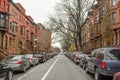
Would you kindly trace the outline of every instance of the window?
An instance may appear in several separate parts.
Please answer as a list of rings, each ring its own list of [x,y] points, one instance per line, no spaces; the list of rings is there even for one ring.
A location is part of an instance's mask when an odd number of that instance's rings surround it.
[[[119,42],[119,35],[116,31],[115,33],[115,40],[116,44],[115,42],[116,46]]]
[[[11,25],[11,29],[13,33],[17,33],[18,31],[17,23],[16,22],[12,22]]]
[[[3,8],[5,8],[5,2],[4,0],[2,4]]]
[[[8,46],[8,37],[6,35],[6,42],[5,47],[7,50]]]
[[[97,58],[98,59],[103,59],[104,57],[104,53],[103,55],[102,51],[98,51]]]
[[[112,0],[112,6],[115,6],[116,4],[116,0]]]
[[[13,10],[12,9],[11,14],[14,18],[18,19],[18,14]]]
[[[120,50],[118,49],[112,49],[108,51],[106,52],[108,52],[106,56],[106,59],[109,60],[120,60]]]
[[[23,34],[25,37],[26,33],[26,28],[23,28]]]
[[[112,14],[112,18],[113,24],[116,24],[116,12],[113,12]]]
[[[0,14],[0,27],[4,27],[7,28],[8,26],[8,15],[1,13]]]
[[[6,11],[9,11],[9,5],[6,6]]]
[[[2,46],[2,36],[0,34],[0,49]]]
[[[20,34],[23,35],[23,27],[21,27],[21,29]]]
[[[0,16],[0,26],[3,27],[5,26],[5,17],[2,13]]]
[[[9,46],[11,46],[12,42],[12,38],[9,38]]]
[[[6,17],[5,25],[8,29],[8,25],[9,23],[8,24],[9,20],[7,14],[5,17]]]
[[[98,22],[99,18],[99,14],[96,15],[96,19]]]
[[[94,50],[91,55],[91,57],[96,57],[96,50]]]
[[[29,31],[27,30],[26,34],[26,38],[29,39]]]
[[[103,14],[105,11],[105,6],[102,6],[100,9],[100,15],[104,15]]]

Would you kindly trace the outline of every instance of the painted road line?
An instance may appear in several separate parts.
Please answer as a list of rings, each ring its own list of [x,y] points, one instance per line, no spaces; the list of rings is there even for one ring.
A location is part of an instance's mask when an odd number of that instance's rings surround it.
[[[57,57],[57,58],[53,64],[51,66],[45,74],[41,80],[45,80],[45,79],[52,69],[57,61],[58,61],[59,57]]]
[[[20,80],[30,74],[34,71],[41,67],[41,65],[37,67],[32,70],[19,78],[16,80]]]
[[[32,73],[34,71],[40,68],[42,65],[41,65],[37,67],[32,70],[19,78],[16,80],[20,80],[25,77]]]

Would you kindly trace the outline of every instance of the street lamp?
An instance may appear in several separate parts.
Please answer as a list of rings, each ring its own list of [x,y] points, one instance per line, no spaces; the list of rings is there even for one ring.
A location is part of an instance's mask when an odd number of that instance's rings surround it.
[[[34,40],[34,48],[36,54],[37,43],[38,39],[36,37]]]

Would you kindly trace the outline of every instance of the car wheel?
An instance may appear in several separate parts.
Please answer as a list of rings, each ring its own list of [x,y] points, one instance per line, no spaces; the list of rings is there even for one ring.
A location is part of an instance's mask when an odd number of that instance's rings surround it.
[[[26,71],[26,67],[24,65],[23,69],[23,73],[27,72]]]
[[[83,69],[86,70],[86,66],[84,64]]]
[[[31,67],[31,63],[29,63],[29,70]]]
[[[87,66],[85,70],[86,74],[87,74],[91,73],[89,72]]]
[[[74,57],[74,61],[76,64],[76,59]]]
[[[13,78],[13,72],[11,71],[9,71],[8,76],[8,80],[12,80]]]
[[[102,80],[102,75],[99,74],[98,69],[96,69],[95,72],[94,76],[94,80]]]
[[[82,67],[81,62],[79,62],[79,66]]]

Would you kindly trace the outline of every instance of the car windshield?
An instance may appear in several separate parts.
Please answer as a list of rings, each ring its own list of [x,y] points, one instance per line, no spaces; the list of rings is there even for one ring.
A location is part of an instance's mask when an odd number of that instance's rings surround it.
[[[10,59],[11,60],[19,60],[23,57],[21,56],[15,56]]]
[[[23,57],[21,56],[11,56],[9,57],[8,57],[2,60],[2,62],[9,61],[14,61],[19,60]]]
[[[27,59],[28,58],[32,57],[32,55],[26,55]]]
[[[118,49],[111,49],[110,51],[109,49],[109,54],[107,54],[107,58],[111,59],[112,60],[120,60],[120,50]]]

